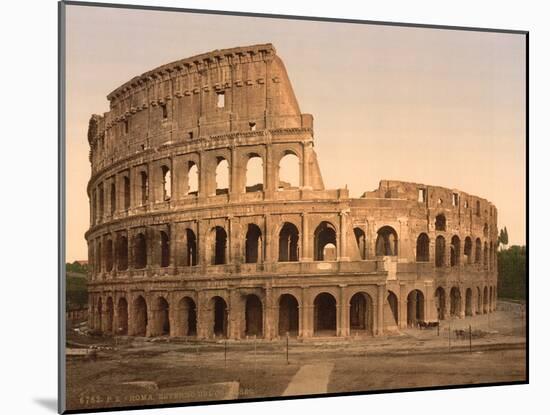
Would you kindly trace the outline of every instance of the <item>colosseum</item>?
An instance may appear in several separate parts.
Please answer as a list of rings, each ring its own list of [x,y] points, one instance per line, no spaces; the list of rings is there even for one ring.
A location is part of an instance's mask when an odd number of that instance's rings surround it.
[[[89,252],[89,329],[112,335],[245,339],[250,337],[270,340],[293,335],[301,339],[317,336],[377,336],[424,324],[490,312],[496,309],[497,212],[493,204],[482,198],[453,189],[408,182],[381,180],[378,188],[351,199],[347,188],[325,189],[314,146],[313,116],[302,114],[283,63],[271,43],[215,51],[166,64],[130,80],[109,94],[110,111],[90,118],[88,134],[90,149],[91,175],[87,189],[90,202],[90,227],[86,234]],[[298,179],[294,183],[282,179],[285,166],[295,166]],[[247,177],[252,163],[260,167],[260,181],[252,184]],[[220,179],[224,171],[228,178],[225,183]]]

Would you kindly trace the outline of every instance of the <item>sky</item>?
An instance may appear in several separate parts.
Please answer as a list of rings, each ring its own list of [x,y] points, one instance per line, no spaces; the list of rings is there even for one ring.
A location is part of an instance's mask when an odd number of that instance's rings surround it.
[[[106,95],[133,77],[163,64],[212,50],[272,42],[285,65],[302,112],[314,115],[315,147],[326,188],[348,188],[353,198],[376,188],[380,179],[400,180],[454,188],[490,200],[498,208],[498,227],[507,226],[510,244],[526,244],[525,39],[523,35],[359,24],[305,21],[120,9],[70,5],[67,9],[66,45],[67,135],[66,215],[67,262],[88,258],[84,234],[89,226],[89,207],[86,188],[90,175],[87,129],[91,114],[109,111]]]

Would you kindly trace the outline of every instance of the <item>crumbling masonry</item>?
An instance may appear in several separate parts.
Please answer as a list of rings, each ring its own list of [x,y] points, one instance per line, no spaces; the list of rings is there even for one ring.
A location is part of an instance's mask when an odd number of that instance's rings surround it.
[[[399,181],[381,181],[378,189],[350,199],[347,189],[325,190],[313,143],[313,116],[301,113],[284,66],[271,44],[215,51],[164,65],[132,79],[108,95],[110,110],[102,116],[92,115],[88,133],[92,174],[87,188],[90,201],[90,228],[86,234],[89,250],[89,324],[92,329],[119,335],[196,337],[241,339],[251,335],[268,339],[289,335],[298,337],[376,335],[425,322],[492,312],[496,306],[497,211],[490,202],[457,190]],[[299,182],[294,184],[281,180],[283,158],[294,159],[299,171]],[[263,181],[250,185],[247,181],[249,163],[261,165]],[[228,185],[219,184],[219,169],[228,169]]]

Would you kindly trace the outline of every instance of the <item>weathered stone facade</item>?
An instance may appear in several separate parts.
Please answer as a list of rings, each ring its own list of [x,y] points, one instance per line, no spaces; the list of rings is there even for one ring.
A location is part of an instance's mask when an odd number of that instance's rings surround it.
[[[313,144],[313,116],[301,113],[283,64],[270,44],[216,51],[171,63],[136,77],[109,94],[110,112],[91,117],[88,135],[92,173],[88,188],[91,227],[86,234],[89,250],[89,326],[108,333],[148,336],[195,336],[199,338],[256,336],[271,339],[289,334],[299,336],[377,334],[425,322],[490,312],[496,308],[496,285],[497,211],[489,201],[456,190],[405,182],[381,181],[378,189],[350,199],[347,189],[325,190]],[[280,160],[290,154],[299,160],[300,181],[295,187],[279,180]],[[250,187],[245,184],[249,160],[261,158],[264,182]],[[215,172],[222,162],[229,165],[229,188],[218,188]]]

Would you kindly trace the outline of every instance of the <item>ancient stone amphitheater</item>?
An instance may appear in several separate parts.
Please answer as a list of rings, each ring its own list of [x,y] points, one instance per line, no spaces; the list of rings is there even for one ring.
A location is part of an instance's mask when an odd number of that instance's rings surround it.
[[[489,201],[457,190],[414,183],[382,180],[378,189],[350,199],[347,189],[325,189],[314,147],[313,116],[301,112],[282,60],[270,43],[215,51],[166,64],[134,78],[108,95],[110,111],[91,117],[88,134],[92,172],[88,187],[90,203],[90,228],[86,234],[89,250],[89,325],[93,330],[120,335],[243,339],[249,337],[272,339],[287,335],[299,337],[377,335],[428,322],[490,312],[496,308],[496,285],[497,211]],[[294,163],[300,175],[297,184],[282,180],[282,167]],[[261,181],[252,184],[246,179],[251,163],[261,166]],[[228,171],[225,186],[219,178],[224,170]],[[349,151],[369,151],[361,147]]]

